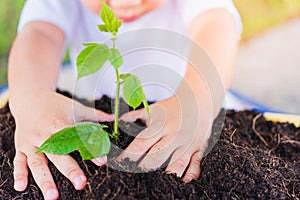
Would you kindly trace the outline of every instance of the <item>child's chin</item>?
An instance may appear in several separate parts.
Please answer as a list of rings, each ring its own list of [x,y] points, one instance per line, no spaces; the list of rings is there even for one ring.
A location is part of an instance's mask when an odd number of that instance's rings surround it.
[[[119,17],[119,19],[120,19],[124,22],[126,23],[131,22],[132,22],[138,19],[138,16],[134,16],[130,17],[123,17],[125,18]]]

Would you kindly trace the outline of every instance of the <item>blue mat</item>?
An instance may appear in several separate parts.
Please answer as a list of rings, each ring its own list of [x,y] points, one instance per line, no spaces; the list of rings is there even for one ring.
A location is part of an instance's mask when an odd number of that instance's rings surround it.
[[[243,110],[247,109],[249,110],[253,110],[257,111],[261,113],[270,112],[278,113],[282,113],[281,111],[273,109],[260,103],[249,98],[231,89],[226,93],[224,102],[223,107],[226,109]]]

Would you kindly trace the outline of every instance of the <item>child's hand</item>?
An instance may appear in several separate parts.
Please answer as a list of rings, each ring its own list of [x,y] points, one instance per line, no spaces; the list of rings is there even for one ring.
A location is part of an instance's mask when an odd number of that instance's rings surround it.
[[[170,157],[170,161],[166,169],[167,172],[175,173],[181,178],[183,174],[183,181],[188,182],[199,177],[200,171],[200,162],[207,145],[211,130],[212,121],[210,121],[211,117],[204,110],[200,121],[199,113],[194,105],[188,100],[179,104],[174,96],[171,98],[158,102],[150,106],[151,115],[149,119],[144,109],[130,112],[122,116],[121,119],[127,121],[134,121],[138,118],[142,119],[147,123],[148,127],[138,135],[135,139],[124,151],[118,159],[123,159],[127,157],[134,161],[138,161],[146,152],[146,155],[139,164],[139,166],[146,170],[160,168]]]
[[[14,161],[14,188],[18,191],[22,191],[26,189],[28,182],[28,166],[37,184],[42,191],[45,199],[58,199],[58,191],[54,182],[50,171],[47,164],[47,158],[57,167],[59,171],[71,181],[77,190],[83,189],[86,183],[86,177],[76,162],[71,156],[67,155],[62,156],[39,153],[35,153],[40,145],[50,136],[55,132],[74,124],[75,121],[113,121],[113,116],[87,107],[52,91],[34,91],[25,95],[20,99],[11,99],[10,103],[10,107],[16,122],[15,141],[16,153]],[[106,157],[98,158],[92,161],[99,166],[106,164]]]

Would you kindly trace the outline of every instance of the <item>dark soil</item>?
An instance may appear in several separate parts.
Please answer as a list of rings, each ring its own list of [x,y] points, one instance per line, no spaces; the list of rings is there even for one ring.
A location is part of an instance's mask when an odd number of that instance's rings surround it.
[[[300,128],[296,128],[290,124],[266,121],[259,113],[252,111],[237,112],[233,111],[226,111],[226,120],[221,135],[213,149],[203,159],[201,165],[201,175],[198,180],[185,184],[175,174],[167,174],[160,170],[144,173],[127,173],[110,168],[106,166],[99,168],[89,161],[81,161],[77,152],[71,154],[76,159],[87,176],[89,182],[83,191],[76,191],[68,180],[60,174],[58,170],[49,162],[49,165],[60,192],[60,199],[300,199]],[[8,106],[0,110],[0,199],[42,199],[42,195],[30,173],[29,180],[29,185],[24,192],[18,192],[13,190],[13,158],[15,153],[14,146],[14,135],[15,123]],[[107,110],[111,109],[109,98],[104,98],[98,103]],[[124,147],[133,139],[122,132],[121,141],[126,141],[121,143]],[[138,121],[131,134],[135,135],[145,127]],[[131,129],[132,124],[121,123],[122,130]],[[135,166],[133,162],[129,167]]]

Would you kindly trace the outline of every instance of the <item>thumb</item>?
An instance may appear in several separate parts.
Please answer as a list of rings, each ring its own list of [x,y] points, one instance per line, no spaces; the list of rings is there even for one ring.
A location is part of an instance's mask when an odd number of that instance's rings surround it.
[[[134,122],[138,119],[140,119],[145,123],[148,125],[150,121],[149,117],[145,109],[141,109],[137,110],[131,111],[122,115],[120,119],[121,120],[128,122]]]
[[[76,109],[75,115],[77,120],[80,121],[86,121],[103,122],[110,122],[114,120],[114,116],[111,114],[109,114],[99,110],[85,106],[83,106],[83,105]]]
[[[102,111],[98,110],[95,109],[96,117],[97,120],[95,121],[100,122],[110,122],[114,121],[114,116],[113,114],[109,114]]]

